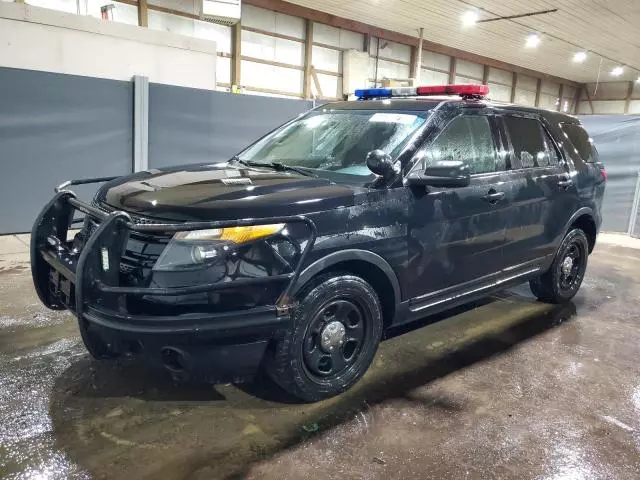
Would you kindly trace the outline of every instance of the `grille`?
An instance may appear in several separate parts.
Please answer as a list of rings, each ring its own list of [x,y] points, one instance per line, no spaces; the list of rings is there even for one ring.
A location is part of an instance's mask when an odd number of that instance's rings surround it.
[[[126,212],[130,217],[135,224],[161,224],[168,222],[164,221],[147,217],[133,214]],[[109,205],[103,204],[93,201],[92,206],[100,210],[105,213],[109,214],[117,210]]]
[[[124,252],[121,258],[120,272],[126,276],[121,279],[125,285],[136,285],[143,281],[161,254],[172,235],[168,235],[160,233],[154,234],[147,234],[136,232],[131,232]],[[100,222],[87,215],[82,230],[84,238],[88,238],[99,226]],[[135,224],[158,224],[167,223],[165,221],[129,214]],[[93,201],[92,206],[107,214],[118,210],[110,206]]]

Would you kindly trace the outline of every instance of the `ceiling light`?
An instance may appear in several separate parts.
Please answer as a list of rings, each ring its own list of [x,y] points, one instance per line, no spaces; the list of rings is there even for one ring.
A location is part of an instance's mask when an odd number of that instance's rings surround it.
[[[536,34],[531,34],[527,36],[525,46],[528,48],[536,48],[539,44],[541,40],[539,36]]]
[[[638,76],[637,80],[636,78],[636,83],[640,83],[640,76]]]
[[[621,66],[616,66],[611,70],[610,74],[614,76],[619,76],[624,72],[624,68]]]
[[[478,15],[475,11],[471,10],[469,10],[464,13],[461,17],[462,22],[463,26],[467,27],[475,25],[478,20]]]
[[[582,51],[575,53],[573,57],[573,62],[580,63],[584,62],[585,61],[587,57],[587,53],[583,51]]]

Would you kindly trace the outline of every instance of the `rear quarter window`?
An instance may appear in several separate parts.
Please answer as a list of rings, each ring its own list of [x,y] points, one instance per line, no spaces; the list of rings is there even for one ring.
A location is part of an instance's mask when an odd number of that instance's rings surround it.
[[[590,163],[598,162],[598,154],[592,141],[588,134],[582,126],[578,124],[573,124],[563,123],[559,125],[565,135],[565,144],[567,139],[571,144],[567,146],[567,150],[574,159],[577,155],[583,162]]]

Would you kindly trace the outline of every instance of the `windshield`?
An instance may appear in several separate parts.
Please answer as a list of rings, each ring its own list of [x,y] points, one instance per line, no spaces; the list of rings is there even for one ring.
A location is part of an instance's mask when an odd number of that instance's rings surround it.
[[[314,111],[271,133],[243,152],[238,156],[239,160],[266,164],[273,163],[366,176],[371,175],[371,171],[366,167],[366,154],[372,150],[381,149],[395,159],[401,151],[411,136],[426,120],[428,112],[420,111],[392,111],[378,112],[371,110],[330,110],[325,109]]]

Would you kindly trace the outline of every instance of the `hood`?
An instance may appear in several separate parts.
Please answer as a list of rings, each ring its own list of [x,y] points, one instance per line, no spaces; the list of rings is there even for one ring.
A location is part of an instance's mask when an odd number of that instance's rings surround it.
[[[151,170],[120,178],[107,183],[99,190],[95,199],[112,207],[135,214],[174,221],[205,220],[221,220],[257,217],[292,215],[350,206],[361,202],[369,190],[365,187],[334,183],[328,179],[305,176],[294,172],[283,172],[261,167],[246,167],[238,164],[221,163],[205,165],[194,165]]]

